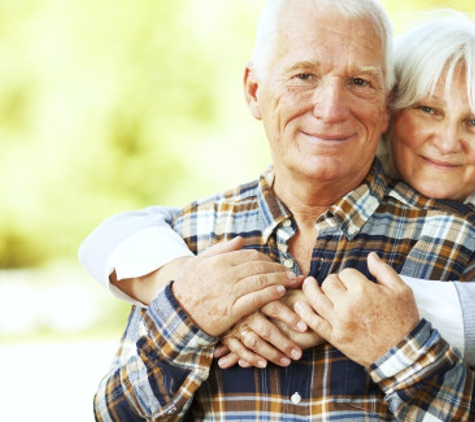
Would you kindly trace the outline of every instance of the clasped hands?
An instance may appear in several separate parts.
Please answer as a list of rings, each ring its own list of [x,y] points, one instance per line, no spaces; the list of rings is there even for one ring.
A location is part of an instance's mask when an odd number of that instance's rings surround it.
[[[368,366],[400,342],[414,327],[420,319],[412,291],[389,266],[372,253],[368,257],[368,269],[378,282],[373,283],[355,269],[346,269],[338,274],[332,274],[319,286],[314,278],[297,277],[280,264],[273,262],[265,255],[253,250],[242,249],[243,241],[239,236],[231,241],[217,244],[198,256],[187,261],[172,287],[174,295],[189,317],[204,331],[211,336],[220,337],[220,342],[215,349],[215,355],[221,368],[228,368],[236,364],[246,367],[264,367],[270,362],[283,367],[300,358],[304,349],[321,344],[327,341],[357,363]]]

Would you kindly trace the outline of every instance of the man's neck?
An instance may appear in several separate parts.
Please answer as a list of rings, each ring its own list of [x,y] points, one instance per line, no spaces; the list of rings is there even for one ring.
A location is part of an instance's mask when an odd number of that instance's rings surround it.
[[[279,199],[287,206],[296,220],[298,226],[302,231],[314,226],[317,219],[320,215],[326,212],[329,208],[358,185],[350,188],[347,186],[338,186],[336,182],[324,183],[318,183],[315,181],[298,181],[280,177],[276,173],[273,188],[274,192]]]
[[[350,189],[348,185],[339,187],[337,182],[326,183],[321,183],[290,180],[289,178],[280,178],[276,173],[273,188],[276,195],[288,208],[292,214],[296,222],[298,228],[297,232],[289,242],[289,251],[297,262],[303,275],[309,274],[312,253],[318,234],[316,227],[316,220],[345,195],[359,185],[359,183]]]

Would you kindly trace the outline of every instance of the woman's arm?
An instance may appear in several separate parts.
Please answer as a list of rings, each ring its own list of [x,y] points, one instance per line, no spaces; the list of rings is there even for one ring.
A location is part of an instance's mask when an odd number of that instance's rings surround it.
[[[97,227],[82,243],[79,250],[79,260],[85,267],[92,277],[111,290],[114,295],[121,299],[140,305],[149,304],[155,295],[156,289],[152,283],[150,289],[139,285],[141,278],[145,276],[145,281],[151,281],[163,265],[180,257],[193,256],[182,239],[170,227],[170,223],[179,209],[155,206],[138,211],[120,213],[109,218]]]

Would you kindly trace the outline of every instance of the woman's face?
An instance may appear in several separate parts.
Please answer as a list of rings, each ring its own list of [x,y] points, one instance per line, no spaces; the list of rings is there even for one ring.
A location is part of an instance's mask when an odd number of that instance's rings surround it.
[[[418,191],[426,196],[441,199],[451,199],[463,201],[475,188],[475,115],[470,108],[467,93],[465,77],[462,72],[455,72],[453,82],[450,91],[446,93],[444,76],[440,79],[433,94],[427,96],[417,103],[398,112],[393,116],[391,134],[391,147],[396,167],[404,180]]]

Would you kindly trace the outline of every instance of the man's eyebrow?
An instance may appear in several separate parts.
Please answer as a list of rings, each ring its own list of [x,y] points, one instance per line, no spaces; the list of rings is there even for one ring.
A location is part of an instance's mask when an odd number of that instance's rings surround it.
[[[293,72],[306,69],[313,67],[319,67],[319,63],[318,63],[314,61],[307,60],[303,60],[305,61],[300,61],[294,64],[289,68],[288,67],[288,72]]]
[[[292,72],[302,70],[310,68],[319,68],[321,63],[314,61],[308,60],[304,60],[296,63],[289,67],[287,71]],[[377,76],[382,76],[383,72],[380,66],[373,66],[356,66],[356,73],[360,73],[372,75]]]
[[[383,73],[382,69],[380,67],[376,66],[359,66],[356,68],[356,72],[370,75],[380,77],[382,77]]]

